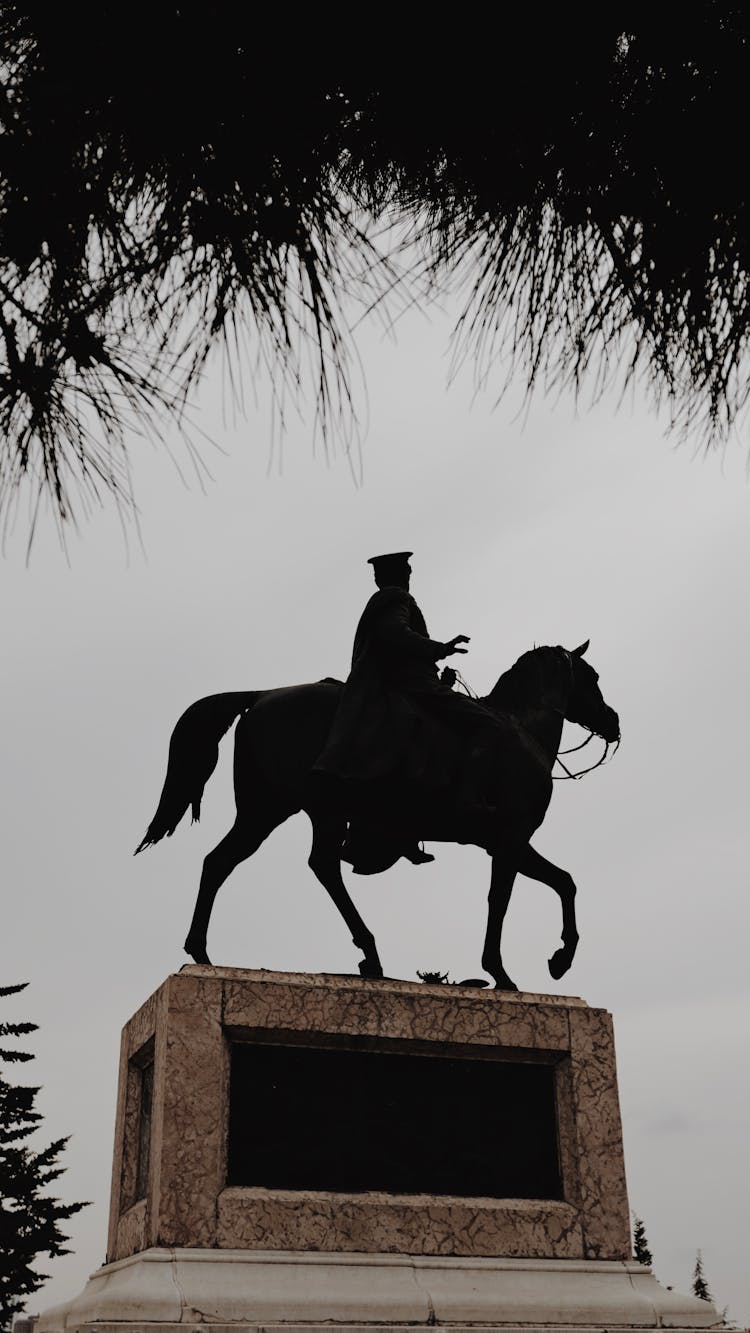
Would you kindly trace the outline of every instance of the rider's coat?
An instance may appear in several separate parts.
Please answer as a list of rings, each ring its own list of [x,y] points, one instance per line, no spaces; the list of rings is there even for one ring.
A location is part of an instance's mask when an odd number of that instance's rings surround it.
[[[326,747],[315,767],[347,783],[365,783],[397,775],[421,786],[442,787],[454,781],[458,744],[479,727],[493,726],[496,720],[480,703],[450,689],[440,681],[436,664],[445,654],[445,644],[431,639],[419,606],[409,592],[396,586],[381,588],[369,599],[356,629],[351,669]]]

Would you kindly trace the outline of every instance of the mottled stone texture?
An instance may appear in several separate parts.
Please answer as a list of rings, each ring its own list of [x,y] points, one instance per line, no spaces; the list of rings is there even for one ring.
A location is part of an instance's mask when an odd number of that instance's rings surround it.
[[[163,1115],[163,1061],[168,983],[165,983],[137,1012],[123,1030],[121,1044],[107,1252],[109,1256],[135,1253],[153,1243],[149,1224],[152,1212],[153,1180],[158,1177]],[[151,1180],[147,1198],[134,1200],[136,1178],[140,1080],[138,1076],[140,1054],[152,1046],[154,1050],[155,1076],[151,1154]]]
[[[611,1019],[576,998],[469,990],[396,981],[372,982],[355,978],[188,966],[165,982],[126,1026],[122,1040],[108,1256],[111,1262],[153,1246],[276,1251],[308,1251],[615,1260],[630,1258],[629,1218],[625,1184]],[[326,1038],[404,1052],[465,1053],[549,1062],[555,1069],[558,1130],[564,1201],[459,1198],[442,1196],[225,1188],[230,1040],[246,1036],[298,1043],[303,1033],[305,1041],[325,1045]],[[150,1172],[145,1199],[133,1200],[139,1114],[135,1068],[153,1048],[154,1082]]]
[[[603,1010],[583,1009],[570,1012],[571,1065],[581,1212],[584,1219],[585,1258],[629,1257],[630,1228],[622,1145],[622,1131],[614,1061],[614,1041],[611,1016]]]
[[[507,1257],[580,1258],[583,1247],[579,1216],[568,1204],[552,1201],[476,1199],[464,1200],[424,1195],[396,1196],[372,1192],[358,1195],[234,1188],[223,1191],[219,1205],[218,1245],[223,1248],[267,1249],[269,1236],[284,1237],[284,1249],[335,1252],[476,1256],[494,1254],[500,1246]]]
[[[216,1244],[216,1209],[225,1174],[227,1079],[227,1046],[222,1033],[222,982],[182,975],[170,980],[164,1085],[163,1137],[158,1215],[153,1243],[160,1245],[212,1246]]]

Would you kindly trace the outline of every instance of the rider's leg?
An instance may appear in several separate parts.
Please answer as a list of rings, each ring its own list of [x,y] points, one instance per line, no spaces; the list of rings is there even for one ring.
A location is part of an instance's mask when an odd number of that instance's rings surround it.
[[[350,863],[357,874],[383,873],[403,857],[416,866],[434,861],[434,856],[421,848],[419,831],[424,812],[418,800],[415,805],[414,793],[409,782],[395,774],[391,780],[380,780],[358,790],[354,809],[348,809],[349,825],[341,852],[341,859]],[[423,805],[425,796],[419,793]]]
[[[415,866],[432,862],[436,858],[422,849],[417,839],[393,832],[384,827],[380,828],[355,818],[351,822],[341,850],[340,859],[351,864],[354,872],[361,875],[381,873],[393,866],[402,856]]]
[[[402,853],[403,857],[408,860],[411,864],[418,865],[434,862],[436,856],[425,851],[423,846],[418,842],[407,844]]]

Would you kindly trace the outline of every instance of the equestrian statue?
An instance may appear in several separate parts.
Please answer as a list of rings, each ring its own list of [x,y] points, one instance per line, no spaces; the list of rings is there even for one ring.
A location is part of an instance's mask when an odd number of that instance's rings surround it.
[[[356,630],[351,669],[346,682],[330,679],[288,687],[212,695],[193,703],[177,722],[171,738],[167,774],[157,810],[137,852],[172,834],[189,807],[197,820],[204,788],[217,763],[219,741],[237,718],[234,767],[236,818],[231,830],[206,857],[185,950],[195,962],[208,963],[207,932],[216,893],[235,867],[254,853],[272,831],[293,814],[305,810],[312,823],[311,868],[339,910],[363,956],[358,969],[365,978],[384,977],[376,943],[349,894],[340,869],[345,861],[360,875],[385,871],[402,856],[417,866],[435,859],[422,846],[424,841],[452,841],[484,847],[492,859],[489,910],[481,965],[500,989],[517,990],[502,964],[501,929],[517,873],[547,884],[559,895],[562,908],[562,944],[549,961],[551,977],[558,979],[570,968],[578,942],[573,878],[530,847],[550,803],[564,720],[574,721],[609,744],[620,742],[619,716],[603,699],[595,669],[584,659],[587,648],[539,647],[524,654],[482,699],[455,690],[456,672],[449,666],[439,673],[437,663],[466,651],[467,635],[458,635],[446,642],[430,639],[421,611],[410,591],[410,551],[371,558],[377,590],[366,605]]]

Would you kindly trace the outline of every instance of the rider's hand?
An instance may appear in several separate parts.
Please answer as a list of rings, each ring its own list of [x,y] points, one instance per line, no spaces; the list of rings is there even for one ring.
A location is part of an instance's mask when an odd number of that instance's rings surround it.
[[[464,635],[459,635],[444,644],[443,658],[455,654],[466,654],[468,650],[457,645],[464,643],[468,643],[470,640],[468,636]]]

